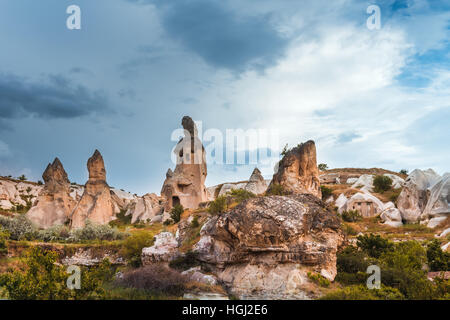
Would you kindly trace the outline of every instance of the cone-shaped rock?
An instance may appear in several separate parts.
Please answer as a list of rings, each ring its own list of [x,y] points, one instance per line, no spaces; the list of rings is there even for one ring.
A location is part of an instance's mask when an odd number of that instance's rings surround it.
[[[244,189],[255,194],[261,194],[265,192],[267,188],[267,184],[259,169],[255,168],[249,180]]]
[[[181,204],[184,208],[197,208],[201,202],[207,201],[207,194],[205,184],[207,172],[206,160],[204,148],[198,136],[197,128],[193,120],[186,115],[182,120],[182,125],[185,131],[185,137],[179,141],[174,151],[177,159],[177,164],[174,172],[170,169],[167,171],[166,178],[162,188],[161,194],[166,198],[165,211],[168,211],[177,204]]]
[[[37,199],[36,205],[29,210],[27,214],[27,217],[40,228],[48,228],[55,225],[64,225],[68,219],[75,205],[74,199],[70,197],[70,182],[62,164],[58,158],[55,158],[52,164],[48,165],[42,176],[44,180],[45,184]]]
[[[273,179],[269,187],[269,191],[275,184],[281,185],[286,192],[295,194],[308,193],[320,198],[321,194],[319,175],[316,157],[316,149],[314,141],[310,140],[288,151],[279,163],[277,172],[273,175]]]
[[[111,195],[110,189],[106,181],[106,173],[103,158],[97,149],[87,163],[87,167],[89,172],[89,179],[85,186],[85,190],[81,199],[73,211],[71,226],[73,228],[83,228],[87,219],[96,224],[106,224],[113,220],[114,214],[114,204]]]

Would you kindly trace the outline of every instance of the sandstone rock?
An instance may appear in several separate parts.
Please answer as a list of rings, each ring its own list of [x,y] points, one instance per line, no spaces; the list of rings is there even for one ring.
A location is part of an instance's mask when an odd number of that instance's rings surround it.
[[[403,220],[409,223],[417,222],[419,219],[428,201],[427,189],[433,185],[440,177],[431,169],[424,171],[417,169],[412,171],[405,181],[402,191],[399,196],[397,202],[397,206],[401,213]]]
[[[260,291],[286,298],[293,294],[305,295],[305,286],[308,281],[307,271],[325,272],[332,280],[336,274],[336,251],[344,239],[337,216],[327,209],[322,201],[310,194],[300,195],[257,197],[244,201],[230,212],[212,218],[202,227],[200,240],[193,249],[198,255],[198,259],[215,269],[219,280],[224,282],[235,295],[243,296]]]
[[[110,189],[106,181],[106,173],[103,158],[98,150],[95,150],[94,155],[87,161],[87,166],[89,173],[89,180],[87,181],[83,195],[81,199],[76,206],[72,214],[71,221],[71,228],[81,228],[85,226],[85,223],[87,219],[96,224],[106,224],[114,219],[114,204],[111,195]]]
[[[32,183],[24,182],[18,182],[10,180],[6,178],[0,178],[0,208],[7,210],[13,209],[15,206],[19,205],[26,206],[28,201],[34,205],[37,198],[43,187]],[[23,200],[26,199],[27,201]]]
[[[335,204],[338,208],[338,212],[341,213],[344,211],[344,207],[348,200],[346,196],[344,194],[340,194],[338,198],[336,199]]]
[[[168,232],[163,232],[155,236],[155,241],[153,246],[149,247],[143,248],[141,257],[143,265],[148,265],[154,263],[158,263],[162,262],[165,263],[169,262],[178,256],[177,247],[178,247],[178,243],[175,237],[172,233]]]
[[[437,227],[447,220],[447,217],[443,216],[438,216],[440,217],[435,217],[431,219],[428,221],[427,226],[429,228],[435,228]]]
[[[181,273],[182,275],[187,276],[190,281],[198,282],[201,283],[213,286],[218,284],[218,281],[216,277],[212,275],[207,275],[201,272],[201,267],[195,267]]]
[[[437,238],[441,238],[445,237],[450,234],[450,228],[448,228],[444,230],[438,235],[436,235]]]
[[[373,187],[373,182],[374,176],[369,174],[363,174],[358,178],[356,182],[353,183],[352,188],[360,188],[360,189],[364,188],[368,191],[372,191]]]
[[[367,192],[359,192],[350,197],[346,203],[341,209],[341,211],[346,211],[355,210],[360,212],[363,217],[372,217],[376,216],[380,214],[384,208],[384,203],[376,197]]]
[[[348,178],[346,181],[346,184],[350,184],[351,185],[357,182],[358,180],[358,178],[356,177],[350,177],[352,178]]]
[[[79,248],[73,255],[62,258],[62,264],[66,265],[91,266],[99,265],[104,259],[108,259],[112,265],[122,265],[126,264],[126,261],[116,253],[110,252],[105,252],[100,255],[93,252],[93,250],[89,249]]]
[[[445,217],[450,216],[450,208],[449,204],[450,200],[450,173],[446,173],[427,190],[427,198],[428,200],[423,212],[420,217],[421,220],[424,220],[442,217],[441,221],[445,221]]]
[[[267,185],[259,169],[255,168],[249,180],[244,189],[257,195],[259,194],[263,194],[267,189]]]
[[[321,193],[319,176],[319,172],[317,166],[315,142],[311,140],[303,143],[287,152],[287,153],[279,163],[277,171],[274,175],[269,189],[270,190],[273,185],[278,184],[282,186],[286,192],[296,194],[309,193],[321,199]]]
[[[401,188],[405,181],[405,180],[398,176],[393,174],[384,174],[384,176],[386,176],[392,179],[392,187],[393,189],[397,189]]]
[[[221,196],[226,194],[232,191],[232,190],[236,190],[245,189],[247,182],[241,182],[239,183],[224,183],[220,189],[218,196]]]
[[[186,116],[182,119],[182,124],[185,131],[185,137],[179,141],[174,151],[177,159],[177,164],[174,172],[169,169],[166,175],[166,179],[161,190],[161,195],[167,199],[165,207],[165,211],[170,211],[171,208],[177,204],[181,204],[183,207],[193,209],[198,208],[199,204],[208,200],[206,188],[204,183],[207,175],[207,171],[205,151],[200,139],[198,137],[197,129],[194,122],[191,118]]]
[[[55,158],[52,164],[49,164],[43,174],[43,178],[45,183],[44,187],[40,193],[35,206],[28,211],[26,215],[34,224],[41,228],[48,228],[55,225],[62,225],[67,222],[76,203],[70,195],[70,182],[62,164],[58,158]]]
[[[400,227],[403,225],[402,220],[402,218],[399,210],[395,207],[394,203],[390,202],[388,202],[388,203],[384,205],[384,208],[380,215],[380,217],[384,223],[385,224],[394,227]]]
[[[134,223],[138,221],[147,222],[152,221],[156,216],[161,215],[161,221],[162,217],[163,210],[162,201],[156,194],[152,193],[153,194],[147,194],[142,197],[137,198],[129,207],[129,208],[125,216],[132,215],[131,223]]]

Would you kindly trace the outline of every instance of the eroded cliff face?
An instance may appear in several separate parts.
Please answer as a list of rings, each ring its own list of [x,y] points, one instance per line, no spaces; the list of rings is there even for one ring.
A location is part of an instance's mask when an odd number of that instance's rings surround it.
[[[182,126],[187,133],[185,137],[179,141],[174,151],[176,156],[177,162],[176,168],[173,172],[170,168],[166,174],[166,178],[160,194],[166,198],[165,210],[168,211],[177,204],[181,204],[183,207],[193,209],[198,208],[199,204],[208,200],[205,184],[205,180],[207,175],[207,169],[205,151],[203,146],[199,138],[196,126],[193,120],[189,117],[185,116],[182,120]]]
[[[70,183],[66,172],[62,164],[58,158],[55,159],[52,164],[48,165],[42,176],[44,180],[45,184],[38,197],[36,203],[27,213],[27,217],[40,228],[48,228],[55,225],[64,225],[68,220],[76,203],[76,202],[70,195]]]
[[[276,184],[280,184],[287,193],[297,194],[308,193],[314,195],[319,198],[321,197],[319,174],[316,157],[316,149],[314,141],[310,140],[288,151],[279,163],[277,172],[274,174],[269,190]]]
[[[76,206],[71,217],[71,228],[83,228],[87,219],[96,224],[106,224],[114,219],[114,204],[111,195],[110,189],[106,181],[106,172],[102,155],[97,149],[87,163],[87,167],[89,172],[89,180],[87,181],[83,195],[81,199]]]
[[[319,273],[332,281],[336,275],[336,253],[344,238],[337,216],[327,209],[321,200],[310,194],[301,195],[258,197],[243,202],[230,212],[210,219],[201,230],[201,238],[194,249],[198,255],[198,259],[210,266],[233,294],[243,297],[249,296],[286,298],[291,297],[307,298],[309,282],[307,272],[311,271]]]

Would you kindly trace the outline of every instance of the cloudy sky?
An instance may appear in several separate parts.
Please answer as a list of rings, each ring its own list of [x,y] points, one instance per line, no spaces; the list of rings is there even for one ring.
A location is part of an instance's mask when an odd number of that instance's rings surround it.
[[[280,148],[311,139],[316,141],[319,162],[327,163],[329,167],[381,167],[393,170],[431,167],[441,174],[450,170],[450,128],[450,2],[443,0],[383,0],[373,1],[347,0],[72,0],[6,0],[0,2],[0,175],[24,175],[34,180],[39,179],[47,164],[56,156],[60,158],[72,181],[83,183],[87,180],[86,161],[97,147],[104,156],[110,185],[138,193],[159,192],[167,169],[171,166],[172,132],[180,126],[182,115],[189,115],[206,129],[217,129],[225,135],[226,129],[255,129],[278,130]],[[243,165],[209,165],[207,185],[247,179],[256,164]],[[66,8],[74,3],[81,8],[81,30],[68,30]],[[375,4],[381,8],[381,29],[372,31],[367,28],[367,6]],[[261,165],[263,174],[269,178],[273,171],[271,165]]]

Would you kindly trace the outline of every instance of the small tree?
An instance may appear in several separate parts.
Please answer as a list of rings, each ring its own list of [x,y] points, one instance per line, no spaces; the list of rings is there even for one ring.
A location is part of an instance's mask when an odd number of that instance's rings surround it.
[[[225,212],[227,209],[227,200],[226,196],[223,195],[216,198],[216,199],[209,204],[208,212],[212,214],[219,214]]]
[[[380,193],[382,193],[391,189],[393,181],[392,180],[390,177],[382,175],[378,175],[374,178],[373,183],[375,192]]]
[[[27,179],[25,175],[23,173],[22,175],[18,177],[18,180],[22,181],[26,181]]]
[[[399,173],[404,175],[408,175],[408,170],[406,169],[401,169],[399,172]]]
[[[431,271],[445,271],[449,270],[450,266],[450,254],[445,252],[441,249],[439,240],[435,239],[427,246],[427,258],[429,267]]]
[[[286,144],[280,154],[280,155],[284,157],[287,153],[289,151],[288,148],[288,144]]]
[[[184,211],[184,209],[182,205],[180,204],[176,204],[171,210],[170,215],[172,219],[175,223],[178,223],[180,221],[181,217],[181,215]]]
[[[369,234],[371,235],[362,235],[357,237],[357,246],[360,248],[370,256],[374,258],[378,258],[384,253],[393,250],[393,244],[388,240],[383,238],[379,235]]]
[[[318,168],[320,171],[324,171],[328,170],[328,165],[324,163],[320,163],[318,166]]]
[[[325,200],[332,195],[332,189],[325,186],[320,186],[322,194],[322,199]]]

